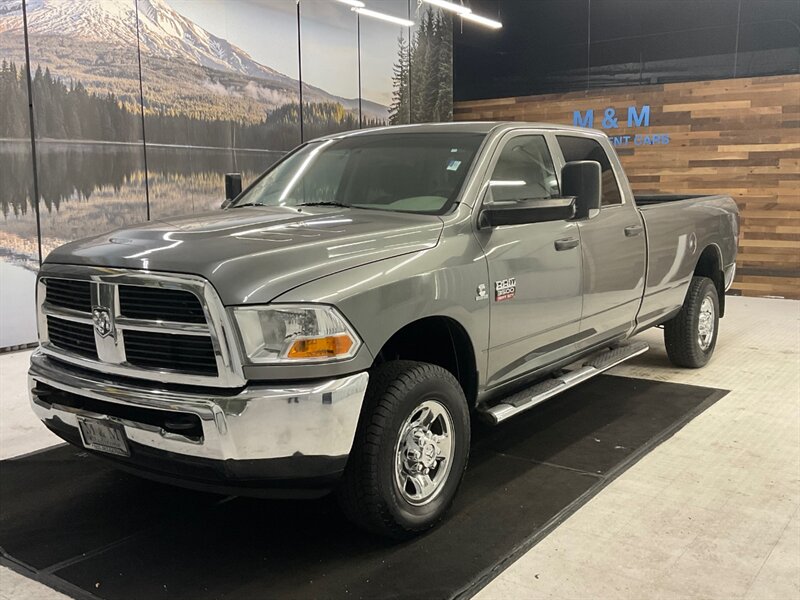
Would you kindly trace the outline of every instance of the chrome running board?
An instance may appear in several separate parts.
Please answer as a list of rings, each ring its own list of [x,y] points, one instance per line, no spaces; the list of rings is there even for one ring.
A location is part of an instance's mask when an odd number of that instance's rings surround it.
[[[644,342],[623,343],[614,347],[589,356],[571,365],[557,375],[535,384],[502,400],[497,404],[482,411],[482,413],[491,423],[495,425],[528,409],[607,370],[649,350],[649,346]]]

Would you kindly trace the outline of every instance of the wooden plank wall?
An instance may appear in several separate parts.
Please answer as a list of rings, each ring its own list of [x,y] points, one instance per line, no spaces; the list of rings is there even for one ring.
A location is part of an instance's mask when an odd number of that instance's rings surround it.
[[[669,136],[669,144],[617,146],[634,191],[644,193],[730,194],[738,202],[742,220],[737,275],[732,292],[746,295],[800,298],[800,75],[707,81],[631,87],[547,95],[461,102],[455,104],[455,120],[515,120],[573,125],[573,111],[594,109],[595,127],[601,129],[605,108],[614,107],[619,128],[604,129],[610,136],[644,134]],[[650,106],[650,127],[627,127],[627,106]]]

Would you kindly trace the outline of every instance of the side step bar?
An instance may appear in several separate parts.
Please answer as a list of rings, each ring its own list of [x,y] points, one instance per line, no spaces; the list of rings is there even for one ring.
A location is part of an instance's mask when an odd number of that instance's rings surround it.
[[[644,342],[634,342],[619,345],[615,347],[590,356],[570,366],[567,371],[563,372],[559,375],[545,380],[503,399],[500,403],[485,410],[482,414],[493,424],[497,424],[597,375],[607,370],[649,350],[649,346]]]

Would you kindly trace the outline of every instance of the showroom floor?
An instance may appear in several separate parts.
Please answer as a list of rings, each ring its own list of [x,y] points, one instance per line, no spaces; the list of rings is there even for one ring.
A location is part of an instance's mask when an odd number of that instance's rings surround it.
[[[694,371],[671,369],[666,359],[660,331],[651,331],[640,337],[651,343],[652,351],[614,370],[612,374],[729,389],[729,393],[618,478],[480,592],[479,598],[758,598],[767,599],[800,598],[800,364],[800,302],[733,297],[729,301],[715,358],[705,369]],[[0,459],[18,456],[58,442],[31,414],[24,394],[28,352],[0,355]],[[0,568],[0,598],[57,598],[63,596],[5,568]]]

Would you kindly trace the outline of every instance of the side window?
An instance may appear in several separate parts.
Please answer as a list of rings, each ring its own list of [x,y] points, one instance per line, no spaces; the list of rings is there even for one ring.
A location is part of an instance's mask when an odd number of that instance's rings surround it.
[[[589,138],[566,136],[557,136],[557,140],[564,156],[565,162],[588,160],[596,161],[600,163],[602,170],[602,206],[618,205],[622,203],[621,195],[617,181],[605,150],[597,141]]]
[[[513,138],[506,143],[494,168],[490,181],[493,202],[516,201],[554,198],[559,195],[558,184],[551,156],[543,136],[524,135]]]

